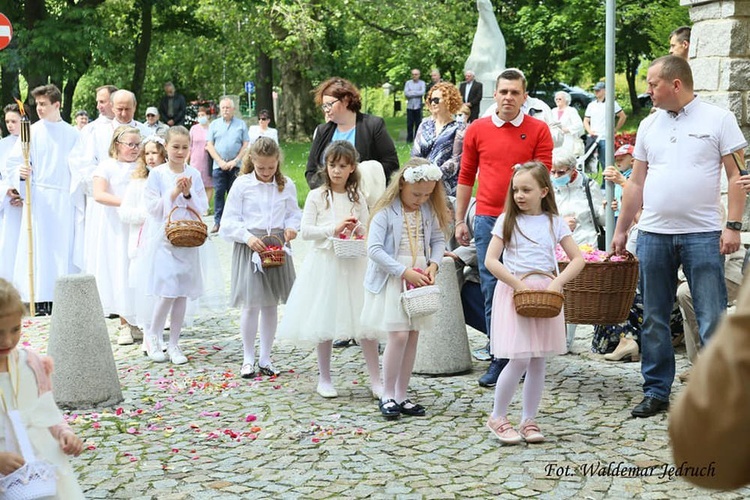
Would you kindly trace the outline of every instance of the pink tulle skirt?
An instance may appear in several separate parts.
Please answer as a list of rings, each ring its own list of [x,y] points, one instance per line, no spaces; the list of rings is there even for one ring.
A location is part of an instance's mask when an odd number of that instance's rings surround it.
[[[521,316],[516,313],[513,298],[513,288],[498,280],[494,294],[492,308],[491,337],[491,351],[496,358],[527,358],[563,354],[567,352],[565,333],[564,311],[554,318],[532,318]],[[545,289],[552,280],[546,277],[537,276],[528,278],[524,281],[531,289]]]

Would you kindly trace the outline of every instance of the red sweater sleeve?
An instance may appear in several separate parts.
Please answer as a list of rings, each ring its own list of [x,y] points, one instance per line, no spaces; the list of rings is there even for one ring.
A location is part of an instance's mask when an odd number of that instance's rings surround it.
[[[476,133],[477,129],[476,124],[480,123],[482,119],[475,121],[467,127],[464,138],[463,148],[458,179],[458,184],[470,186],[473,186],[475,182],[478,164],[477,137]]]

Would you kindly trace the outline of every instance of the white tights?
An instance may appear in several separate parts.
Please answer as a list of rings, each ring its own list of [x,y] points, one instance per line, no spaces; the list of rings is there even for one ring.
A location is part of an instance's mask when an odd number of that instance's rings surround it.
[[[526,377],[523,385],[522,406],[522,421],[536,418],[544,387],[546,360],[542,357],[510,359],[498,378],[495,390],[495,396],[492,417],[507,417],[508,408],[521,378],[525,371]]]
[[[388,333],[388,339],[383,356],[383,375],[384,379],[383,400],[393,399],[398,403],[405,401],[409,382],[415,361],[419,331],[397,331]]]
[[[179,297],[175,298],[159,297],[154,307],[151,325],[151,332],[159,338],[163,338],[164,328],[167,316],[171,309],[170,323],[169,347],[177,347],[179,340],[186,312],[187,297]]]
[[[365,360],[372,390],[377,393],[382,392],[382,385],[380,381],[380,375],[378,353],[378,341],[370,339],[361,339],[359,341]],[[319,374],[319,385],[326,386],[332,387],[331,371],[332,341],[328,341],[320,342],[317,346],[317,354]]]
[[[271,364],[271,350],[275,337],[277,325],[277,305],[272,306],[247,308],[243,307],[241,311],[240,328],[243,344],[243,364],[252,364],[255,360],[255,342],[260,316],[260,357],[259,362],[261,366],[267,366]]]

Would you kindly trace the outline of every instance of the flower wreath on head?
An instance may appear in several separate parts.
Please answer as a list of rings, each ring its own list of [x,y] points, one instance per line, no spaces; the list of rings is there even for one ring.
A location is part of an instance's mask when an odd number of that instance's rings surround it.
[[[149,142],[154,142],[160,144],[163,146],[167,145],[166,144],[165,140],[163,137],[154,134],[145,138],[142,140],[142,144],[144,145]]]
[[[411,184],[422,181],[438,181],[442,179],[442,172],[438,166],[433,163],[428,164],[423,164],[413,167],[407,168],[404,172],[403,177],[405,181]]]

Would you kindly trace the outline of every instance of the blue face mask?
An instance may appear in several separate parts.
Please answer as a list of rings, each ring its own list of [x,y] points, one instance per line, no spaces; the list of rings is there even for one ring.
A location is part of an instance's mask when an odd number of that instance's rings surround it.
[[[199,124],[205,124],[208,122],[208,118],[204,116],[201,116],[200,118],[199,116],[197,120]]]
[[[570,181],[570,174],[565,174],[565,175],[557,177],[552,177],[551,179],[553,186],[558,187],[563,187],[569,183]]]

